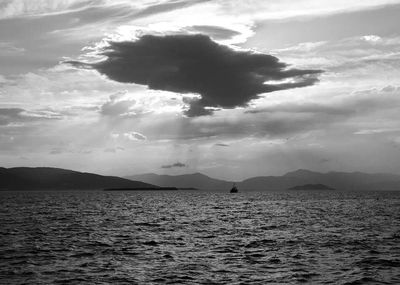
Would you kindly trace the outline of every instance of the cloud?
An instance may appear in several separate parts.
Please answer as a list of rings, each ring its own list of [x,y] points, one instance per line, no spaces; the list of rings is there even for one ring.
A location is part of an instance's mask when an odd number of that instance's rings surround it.
[[[351,134],[361,129],[375,129],[379,128],[392,129],[399,128],[397,111],[400,106],[400,88],[393,86],[387,86],[381,89],[372,89],[351,93],[337,94],[328,98],[324,97],[298,101],[297,97],[287,95],[284,101],[274,102],[272,98],[261,106],[247,110],[226,110],[218,112],[212,117],[186,118],[185,123],[180,123],[180,128],[183,139],[217,138],[221,140],[226,139],[249,137],[285,138],[295,135],[311,132],[333,130],[340,132],[346,130]],[[154,131],[148,126],[148,131],[155,132],[160,136],[168,130],[168,126],[162,124]]]
[[[90,150],[84,149],[76,150],[64,148],[56,147],[57,148],[53,148],[49,153],[51,155],[68,154],[82,154],[87,155],[92,153],[92,151]]]
[[[178,168],[187,167],[187,165],[183,163],[178,162],[170,165],[163,165],[160,167],[166,169],[173,168]]]
[[[13,44],[9,42],[0,42],[0,56],[20,55],[25,52],[25,49],[20,47],[17,47]]]
[[[126,149],[122,147],[108,147],[110,148],[106,148],[105,147],[104,152],[109,153],[115,153],[119,151],[123,151]]]
[[[127,132],[129,133],[124,133],[123,136],[124,137],[130,140],[135,141],[142,141],[147,139],[147,137],[140,133],[136,132]]]
[[[121,91],[110,95],[108,100],[100,106],[99,111],[101,115],[110,118],[117,118],[142,117],[151,113],[161,114],[162,113],[181,113],[182,109],[186,106],[181,97],[172,92],[158,91],[140,90],[143,89],[141,86],[139,90],[126,91]]]
[[[372,78],[380,75],[380,72],[365,72],[366,68],[370,66],[375,71],[378,69],[385,71],[390,68],[398,69],[400,58],[400,50],[399,46],[400,42],[400,37],[396,36],[390,37],[380,37],[376,35],[366,35],[362,36],[350,37],[334,41],[306,42],[282,49],[274,50],[275,53],[299,65],[311,66],[313,68],[317,68],[323,65],[326,74],[337,73],[331,80],[338,78],[343,82],[343,76],[349,76],[349,72],[354,72],[356,78],[368,76]],[[385,79],[389,75],[385,72]],[[303,57],[306,52],[307,57]],[[398,77],[396,73],[394,77]]]
[[[229,145],[228,144],[220,143],[216,143],[215,146],[224,147],[229,147]]]
[[[283,103],[268,106],[268,107],[246,110],[245,113],[250,113],[254,114],[259,113],[299,113],[297,114],[305,113],[314,114],[337,115],[348,115],[354,113],[354,109],[350,108],[353,106],[349,106],[349,107],[338,104],[335,105],[330,102],[329,104],[327,103],[321,104],[323,103],[308,102],[296,103],[287,102]]]
[[[354,133],[354,134],[359,135],[371,135],[385,133],[400,132],[400,128],[383,128],[379,129],[368,129],[360,130]]]
[[[180,9],[204,2],[208,2],[211,0],[194,0],[190,1],[167,1],[164,3],[158,3],[155,5],[151,5],[147,7],[146,7],[135,14],[134,15],[135,18],[141,17],[145,17],[150,16],[156,14],[167,12]]]
[[[0,125],[7,125],[15,123],[28,122],[42,120],[48,120],[61,119],[62,115],[56,112],[49,110],[40,110],[28,111],[24,109],[18,108],[0,108]]]
[[[5,18],[26,16],[41,15],[48,15],[79,10],[85,7],[88,7],[96,2],[92,0],[36,0],[3,0],[4,2],[0,4],[0,19]]]
[[[61,148],[53,148],[49,153],[49,154],[54,155],[61,154],[67,151]]]
[[[106,116],[127,115],[130,113],[131,108],[135,105],[136,101],[133,99],[124,99],[123,97],[124,93],[118,93],[110,96],[109,100],[101,106],[100,111],[101,114]]]
[[[201,25],[195,25],[190,27],[186,28],[187,31],[192,31],[198,33],[209,35],[212,38],[216,40],[220,40],[234,38],[232,37],[237,36],[241,34],[237,31],[222,27],[215,26]]]
[[[219,0],[222,9],[227,13],[231,13],[231,15],[247,15],[256,19],[284,19],[296,17],[300,17],[320,15],[327,15],[337,13],[362,10],[393,4],[398,4],[398,0],[358,0],[354,1],[338,0],[334,1],[324,0],[317,1],[311,0],[300,0],[296,1],[288,0],[278,0],[268,1],[250,0],[237,2],[233,2],[228,0]]]
[[[200,94],[202,98],[188,101],[190,107],[185,113],[192,117],[210,114],[217,108],[233,108],[247,105],[250,100],[258,98],[260,94],[269,92],[313,85],[318,81],[317,76],[322,70],[311,70],[289,69],[288,64],[281,62],[275,56],[247,51],[239,51],[212,41],[208,36],[197,34],[199,35],[172,35],[162,36],[144,35],[135,41],[115,42],[109,42],[109,46],[100,50],[100,55],[105,56],[105,60],[93,63],[88,63],[77,61],[66,61],[76,67],[94,69],[111,79],[118,82],[146,85],[149,89],[169,91],[187,94]]]

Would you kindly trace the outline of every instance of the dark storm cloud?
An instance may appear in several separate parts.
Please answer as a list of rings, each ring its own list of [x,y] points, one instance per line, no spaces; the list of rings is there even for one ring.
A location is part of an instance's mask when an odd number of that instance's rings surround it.
[[[280,62],[278,58],[270,55],[246,51],[238,51],[215,42],[205,35],[172,35],[162,36],[144,35],[136,41],[130,42],[110,42],[108,47],[101,50],[101,55],[107,56],[105,60],[97,63],[87,63],[75,61],[66,62],[80,68],[93,68],[113,80],[126,83],[134,83],[148,86],[149,89],[170,91],[180,93],[195,93],[201,95],[201,99],[189,101],[190,109],[185,113],[189,116],[197,116],[211,114],[213,108],[234,108],[240,106],[246,106],[250,100],[258,98],[259,94],[281,90],[312,85],[318,81],[317,76],[322,71],[313,70],[289,69],[286,63]],[[265,83],[269,81],[279,81],[284,80],[289,83]]]
[[[164,165],[160,167],[166,169],[173,168],[177,168],[186,167],[187,165],[183,163],[178,162],[170,165]]]

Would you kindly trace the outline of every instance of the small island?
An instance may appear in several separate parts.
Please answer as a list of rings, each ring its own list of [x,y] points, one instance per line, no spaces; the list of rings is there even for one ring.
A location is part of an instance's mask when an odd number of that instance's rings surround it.
[[[289,190],[335,190],[335,189],[330,187],[323,184],[304,184],[306,185],[295,186],[288,189]]]
[[[122,187],[120,188],[105,188],[104,191],[151,191],[149,190],[156,191],[174,191],[179,190],[178,188],[174,187],[149,187],[145,188],[127,187]]]
[[[121,188],[106,188],[102,190],[107,191],[151,191],[168,191],[187,190],[198,190],[197,188],[189,187],[154,187],[140,188],[125,187]]]

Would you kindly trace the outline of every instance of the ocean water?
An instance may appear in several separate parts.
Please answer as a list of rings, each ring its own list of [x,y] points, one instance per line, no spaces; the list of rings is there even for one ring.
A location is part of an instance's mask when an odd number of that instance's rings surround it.
[[[254,192],[237,194],[187,191],[142,192],[0,192],[0,284],[283,284],[400,284],[400,192],[339,192],[333,191],[317,192]]]

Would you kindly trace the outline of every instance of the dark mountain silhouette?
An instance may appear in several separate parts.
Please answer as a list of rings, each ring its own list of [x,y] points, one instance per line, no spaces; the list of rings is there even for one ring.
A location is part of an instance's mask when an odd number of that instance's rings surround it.
[[[330,187],[323,184],[304,184],[306,185],[301,185],[292,187],[287,190],[334,190],[334,189]]]
[[[105,176],[89,173],[85,173],[69,170],[55,168],[41,167],[36,168],[24,167],[17,167],[15,168],[0,168],[0,190],[51,190],[90,189],[119,188],[148,189],[157,189],[157,186],[146,183],[110,176]]]
[[[239,187],[245,189],[264,190],[278,190],[291,188],[299,185],[312,184],[322,184],[327,185],[338,190],[400,190],[400,176],[391,174],[372,174],[357,172],[345,173],[347,172],[334,172],[322,173],[301,169],[291,172],[289,172],[282,176],[264,176],[247,179],[239,183]]]
[[[236,183],[240,191],[245,190],[285,190],[296,186],[310,184],[323,184],[338,190],[400,190],[400,175],[388,174],[372,174],[357,172],[348,173],[344,172],[333,172],[323,173],[300,169],[281,176],[262,176],[250,178]],[[199,173],[173,176],[169,175],[159,175],[151,174],[134,175],[125,178],[137,180],[161,186],[174,186],[179,188],[186,187],[194,187],[198,189],[209,189],[207,190],[217,189],[221,190],[225,189],[229,190],[234,182],[215,179]]]
[[[14,168],[0,168],[0,190],[49,190],[90,189],[125,189],[134,190],[138,189],[157,190],[163,190],[159,187],[175,187],[179,189],[186,189],[227,190],[231,189],[233,182],[215,179],[200,173],[189,174],[173,176],[169,175],[146,174],[129,176],[125,178],[110,176],[103,176],[95,174],[55,168],[41,167],[36,168],[24,167],[18,167]],[[334,172],[322,173],[299,169],[301,170],[290,172],[282,176],[262,176],[250,178],[236,183],[240,191],[253,190],[284,190],[301,185],[314,184],[323,184],[338,190],[400,190],[400,175],[386,174],[370,174],[358,172],[347,173],[345,172]]]
[[[203,174],[199,173],[180,175],[175,176],[169,175],[159,175],[152,173],[146,173],[148,174],[135,175],[124,177],[128,179],[137,180],[156,185],[166,187],[176,187],[180,189],[188,188],[187,189],[193,188],[200,189],[212,190],[221,189],[230,189],[232,185],[232,182],[211,178]]]

